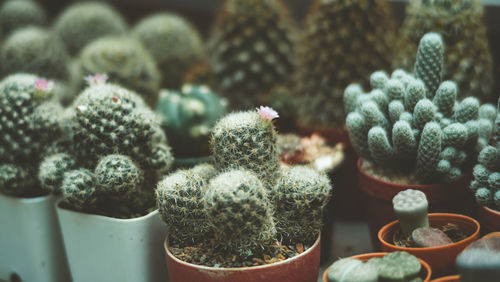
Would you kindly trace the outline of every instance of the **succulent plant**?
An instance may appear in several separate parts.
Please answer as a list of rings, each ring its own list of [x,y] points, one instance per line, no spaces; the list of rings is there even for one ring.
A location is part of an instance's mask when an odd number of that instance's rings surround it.
[[[65,173],[75,168],[76,168],[76,162],[74,158],[70,155],[66,153],[57,153],[46,158],[40,163],[38,175],[42,188],[51,192],[58,193],[63,181]]]
[[[272,188],[276,183],[279,173],[280,164],[276,146],[276,132],[273,125],[272,120],[275,116],[268,116],[265,114],[278,114],[269,108],[261,108],[260,114],[254,111],[240,112],[231,113],[218,121],[213,129],[210,141],[210,145],[217,169],[222,170],[241,167],[252,171],[258,175],[266,187]]]
[[[71,170],[64,173],[63,178],[60,189],[64,197],[64,202],[73,208],[77,210],[92,210],[97,199],[96,192],[97,194],[97,181],[96,177],[93,172],[83,168],[80,168],[75,170]]]
[[[298,122],[302,126],[322,128],[343,127],[346,113],[342,107],[343,91],[349,81],[356,82],[368,87],[368,74],[378,69],[388,70],[390,66],[395,28],[395,23],[388,3],[384,0],[352,1],[326,1],[316,0],[307,17],[301,38],[298,60],[297,96],[294,101],[298,110]]]
[[[446,57],[444,67],[442,71],[443,79],[456,82],[460,91],[457,95],[461,98],[469,96],[476,96],[484,102],[488,102],[494,97],[491,92],[493,83],[493,77],[492,60],[488,43],[485,25],[483,23],[483,8],[480,0],[412,0],[407,8],[407,15],[400,31],[395,49],[396,53],[392,66],[410,71],[414,64],[414,56],[421,37],[430,31],[440,33],[446,46]]]
[[[105,37],[94,41],[86,46],[81,52],[78,60],[80,77],[99,73],[108,74],[110,82],[115,83],[135,91],[142,96],[145,101],[153,108],[156,104],[158,97],[160,78],[160,74],[152,57],[139,42],[134,39],[126,37]],[[80,89],[85,81],[81,80]]]
[[[457,256],[456,263],[460,277],[460,281],[466,282],[485,281],[495,281],[500,276],[500,239],[497,235],[492,237],[484,238],[474,242]]]
[[[346,119],[347,129],[354,147],[367,163],[371,162],[383,170],[385,175],[402,172],[408,175],[414,175],[420,184],[434,183],[438,181],[455,181],[462,176],[462,168],[467,159],[473,159],[484,144],[484,136],[492,135],[492,120],[479,116],[479,112],[489,112],[490,105],[481,105],[475,97],[469,97],[459,102],[456,100],[458,89],[455,83],[451,81],[441,82],[433,94],[432,89],[436,89],[436,82],[439,77],[439,67],[443,60],[442,52],[443,44],[440,35],[430,32],[421,39],[416,66],[416,77],[399,70],[394,71],[390,78],[382,71],[374,72],[370,78],[373,90],[365,95],[359,85],[351,85],[345,89],[344,100],[346,109],[349,113]]]
[[[327,274],[328,282],[378,282],[378,275],[377,268],[373,265],[365,263],[357,259],[349,258],[346,258],[338,260],[329,267]]]
[[[209,149],[207,145],[211,130],[217,120],[225,114],[227,102],[225,99],[221,98],[209,88],[205,86],[185,84],[179,91],[161,90],[156,112],[162,117],[162,125],[174,149],[175,155],[181,157],[187,157],[208,155]]]
[[[442,246],[454,243],[446,234],[446,233],[439,229],[430,227],[420,227],[413,230],[411,234],[411,237],[416,246],[422,248],[429,248]]]
[[[108,36],[113,36],[124,35],[127,31],[127,24],[121,15],[113,8],[104,2],[85,2],[81,3],[76,3],[71,5],[62,12],[55,21],[54,26],[54,31],[63,41],[68,51],[72,55],[77,55],[81,49],[91,42],[101,37]]]
[[[9,35],[5,40],[0,49],[0,74],[3,76],[22,72],[29,73],[53,79],[57,79],[64,80],[68,78],[68,56],[62,43],[57,36],[50,31],[35,27],[28,27],[19,29]]]
[[[231,0],[226,0],[216,19],[209,43],[209,54],[213,61],[213,69],[215,76],[216,89],[224,96],[228,98],[232,106],[237,109],[252,107],[258,104],[269,104],[263,96],[271,90],[275,85],[291,81],[293,69],[294,41],[294,27],[288,11],[282,0],[271,1],[267,0],[251,0],[247,1]]]
[[[44,10],[34,1],[28,0],[21,1],[17,0],[8,0],[3,3],[0,7],[0,38],[7,36],[9,34],[15,30],[24,27],[32,25],[35,26],[43,26],[46,22],[46,14]]]
[[[428,216],[427,212],[428,210],[428,203],[425,194],[418,190],[408,189],[398,193],[392,200],[393,204],[393,208],[396,215],[399,221],[401,229],[404,235],[408,235],[412,233],[415,229],[422,227],[429,227]]]
[[[175,14],[163,12],[149,16],[139,22],[134,28],[133,33],[143,44],[157,63],[161,74],[161,87],[165,88],[178,89],[182,84],[184,75],[192,66],[200,61],[205,55],[201,37],[196,29],[187,20],[180,16]]]

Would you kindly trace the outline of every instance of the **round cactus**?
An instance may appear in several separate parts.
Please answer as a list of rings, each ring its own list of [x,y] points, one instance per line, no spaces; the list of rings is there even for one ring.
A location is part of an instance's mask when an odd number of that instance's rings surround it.
[[[141,41],[157,63],[161,73],[161,86],[165,88],[180,88],[184,75],[190,68],[204,57],[204,52],[201,38],[196,29],[182,17],[171,13],[160,13],[154,15],[148,16],[137,24],[133,31],[134,35]]]
[[[40,165],[38,175],[39,180],[43,189],[51,192],[58,193],[64,177],[64,173],[70,170],[75,169],[76,165],[76,162],[73,157],[65,153],[60,153],[48,157],[43,160]]]
[[[105,193],[121,199],[126,198],[139,190],[144,178],[143,171],[135,165],[133,161],[127,156],[117,154],[113,154],[101,158],[97,164],[94,172],[96,176],[99,193]]]
[[[5,37],[13,31],[20,28],[32,25],[35,26],[40,26],[46,23],[46,14],[44,10],[34,1],[26,0],[22,1],[16,0],[8,0],[3,3],[0,8],[0,38]]]
[[[127,33],[127,26],[125,20],[110,6],[103,2],[85,2],[83,3],[76,3],[70,6],[59,15],[54,24],[54,31],[63,41],[68,51],[71,55],[75,55],[87,44],[99,38],[104,36],[121,35]]]
[[[26,27],[16,31],[6,38],[0,50],[0,73],[4,76],[21,72],[31,73],[49,78],[64,80],[68,78],[69,69],[68,68],[68,56],[62,43],[58,37],[51,32],[37,27]]]
[[[327,277],[329,282],[378,282],[378,275],[377,268],[370,264],[364,263],[358,259],[346,258],[338,260],[329,267]]]
[[[18,196],[31,196],[40,195],[41,192],[36,185],[37,184],[34,177],[32,177],[34,170],[27,167],[23,167],[18,165],[12,164],[0,164],[0,191],[13,195]]]
[[[63,196],[63,201],[71,207],[77,210],[87,210],[96,202],[97,198],[96,196],[97,192],[96,186],[97,182],[95,175],[90,171],[86,169],[80,168],[82,169],[72,170],[65,173],[61,187],[61,191]]]

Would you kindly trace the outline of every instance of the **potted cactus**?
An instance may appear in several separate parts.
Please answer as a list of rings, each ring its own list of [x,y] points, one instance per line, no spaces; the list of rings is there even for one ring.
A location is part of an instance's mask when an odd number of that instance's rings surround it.
[[[421,39],[415,65],[415,72],[412,76],[401,70],[394,71],[390,77],[383,72],[374,72],[371,77],[372,91],[365,95],[360,86],[355,84],[348,86],[345,91],[344,100],[348,114],[346,122],[352,144],[361,157],[358,161],[358,166],[360,186],[365,194],[372,239],[380,227],[394,218],[391,203],[392,199],[398,192],[409,188],[424,191],[429,202],[431,211],[450,211],[471,212],[473,204],[466,184],[471,161],[487,142],[493,128],[491,120],[482,116],[491,105],[481,105],[475,97],[467,97],[461,101],[456,100],[458,89],[453,81],[442,81],[442,73],[444,49],[440,34],[428,33]]]
[[[428,203],[425,193],[418,190],[408,189],[398,193],[393,199],[393,208],[398,220],[391,222],[380,229],[378,236],[383,251],[405,251],[425,261],[432,267],[434,274],[439,275],[456,273],[455,266],[455,259],[460,252],[479,237],[479,223],[472,218],[463,215],[447,213],[438,213],[428,214]]]
[[[53,83],[34,75],[21,73],[8,76],[0,82],[0,133],[2,137],[0,143],[0,224],[4,231],[0,233],[0,248],[3,254],[0,258],[0,280],[12,280],[21,279],[27,281],[68,281],[69,275],[66,258],[63,250],[61,234],[57,220],[55,208],[56,197],[51,195],[51,191],[42,186],[36,177],[41,158],[46,148],[49,147],[61,130],[61,126],[59,116],[62,109],[59,105],[50,100],[53,87]]]
[[[481,239],[473,243],[464,250],[457,258],[456,262],[460,275],[460,281],[464,282],[485,281],[496,281],[500,275],[500,233],[495,232],[487,235]]]
[[[215,165],[197,166],[189,170],[180,170],[166,177],[159,183],[156,191],[157,205],[168,227],[169,235],[165,242],[168,270],[171,281],[312,281],[317,279],[320,256],[319,235],[322,213],[329,198],[331,187],[327,176],[311,168],[303,166],[280,167],[276,146],[276,134],[272,121],[277,115],[272,109],[263,107],[257,113],[252,111],[232,113],[218,121],[212,132],[210,141]]]
[[[154,186],[159,178],[170,169],[173,159],[164,134],[153,112],[137,94],[117,85],[106,83],[107,76],[102,74],[87,77],[89,85],[76,99],[65,114],[66,134],[62,137],[65,145],[55,148],[41,163],[39,177],[42,185],[48,189],[61,192],[63,198],[57,207],[64,243],[73,281],[157,281],[166,277],[166,271],[162,263],[163,254],[160,246],[166,232],[154,203]]]
[[[407,252],[400,251],[389,253],[374,253],[364,254],[338,260],[325,270],[323,277],[323,282],[346,282],[350,281],[363,282],[390,281],[401,281],[406,282],[429,281],[431,277],[432,271],[429,265],[424,261],[415,257]]]

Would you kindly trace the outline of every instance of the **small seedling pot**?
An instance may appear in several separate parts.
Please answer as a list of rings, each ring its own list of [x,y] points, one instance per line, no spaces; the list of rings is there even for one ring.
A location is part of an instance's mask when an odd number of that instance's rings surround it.
[[[298,282],[307,282],[316,281],[318,276],[320,257],[320,238],[319,235],[317,239],[311,247],[301,254],[287,260],[271,264],[251,267],[225,268],[220,268],[197,265],[182,261],[175,257],[169,250],[169,245],[168,238],[166,238],[164,245],[168,270],[170,281],[181,282],[191,282],[195,281],[212,282],[273,282],[277,281]]]
[[[432,273],[431,267],[424,260],[420,259],[419,260],[422,266],[419,276],[424,282],[426,282],[430,281],[430,280]],[[362,261],[365,262],[372,258],[380,258],[384,257],[387,253],[388,252],[383,252],[379,253],[372,253],[356,255],[349,258],[357,259]],[[327,273],[328,275],[328,269],[326,269],[323,274],[323,280],[324,282],[328,282]]]
[[[470,182],[468,177],[463,177],[456,182],[447,184],[417,185],[406,185],[388,182],[374,177],[362,170],[362,160],[360,157],[357,163],[359,183],[361,190],[363,191],[366,208],[367,217],[369,225],[370,233],[374,249],[378,249],[380,247],[378,243],[377,234],[378,230],[386,223],[397,218],[393,210],[393,205],[392,200],[395,195],[404,190],[410,189],[422,191],[426,196],[429,206],[429,212],[450,212],[471,215],[475,206],[473,193],[467,188]]]
[[[489,232],[500,231],[500,212],[481,205],[478,205],[477,213],[478,215],[478,219],[481,224],[481,226],[483,229],[482,231],[487,233]]]
[[[30,198],[20,198],[10,196],[0,193],[0,224],[1,228],[0,235],[0,280],[13,281],[70,282],[70,277],[59,226],[55,209],[57,198],[53,196],[46,196]]]
[[[440,276],[452,274],[456,274],[455,260],[459,253],[467,247],[471,243],[479,238],[480,225],[476,220],[470,217],[458,214],[442,213],[429,214],[429,226],[437,228],[450,223],[457,225],[460,230],[467,234],[471,234],[466,238],[458,242],[439,247],[423,248],[416,248],[400,247],[393,244],[393,235],[395,231],[399,229],[399,220],[394,221],[382,227],[378,233],[378,237],[383,251],[391,252],[394,251],[405,251],[427,262],[431,267],[435,275]]]
[[[450,275],[452,276],[447,276],[438,278],[430,281],[433,282],[460,282],[460,275]]]
[[[59,218],[66,252],[73,282],[102,281],[140,282],[167,281],[167,272],[163,263],[164,255],[161,245],[166,234],[166,227],[157,210],[141,217],[129,219],[120,219],[97,215],[78,212],[62,208],[58,205],[57,212]]]

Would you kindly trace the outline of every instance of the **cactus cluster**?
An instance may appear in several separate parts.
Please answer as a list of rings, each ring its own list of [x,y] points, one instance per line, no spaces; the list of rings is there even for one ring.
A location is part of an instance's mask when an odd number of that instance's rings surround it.
[[[101,37],[108,36],[116,36],[125,34],[127,31],[127,24],[120,14],[110,6],[104,2],[85,2],[81,3],[76,3],[70,6],[61,13],[55,21],[54,26],[54,31],[63,40],[68,52],[72,55],[77,55],[79,51],[89,43]]]
[[[175,155],[179,157],[187,157],[207,155],[209,150],[207,145],[210,133],[212,128],[218,119],[222,117],[226,112],[227,101],[219,96],[206,86],[198,85],[184,84],[180,91],[168,90],[164,90],[160,91],[158,103],[156,111],[162,118],[162,126],[165,131],[174,150]]]
[[[244,108],[252,107],[258,104],[268,104],[265,95],[278,83],[286,84],[291,81],[293,69],[294,43],[294,25],[287,9],[282,0],[250,0],[246,1],[232,0],[226,0],[217,17],[210,40],[208,50],[213,62],[213,70],[215,74],[216,89],[223,95],[228,98],[232,105]]]
[[[384,0],[350,1],[326,1],[316,0],[306,19],[299,47],[298,60],[297,97],[294,98],[298,114],[298,121],[301,126],[324,128],[329,127],[343,127],[346,114],[342,106],[343,92],[349,81],[360,83],[364,86],[368,86],[368,75],[378,69],[388,70],[390,66],[395,29],[395,23],[388,3]]]
[[[164,12],[146,17],[135,26],[133,32],[135,36],[139,39],[150,53],[156,62],[161,73],[161,87],[176,89],[180,87],[185,73],[194,65],[204,58],[204,49],[201,38],[197,30],[186,20],[178,15]]]
[[[110,82],[115,83],[132,90],[137,91],[151,107],[155,106],[158,98],[160,75],[155,62],[151,56],[137,40],[127,37],[104,37],[94,41],[86,46],[81,52],[78,58],[78,70],[80,77],[100,73],[108,74]],[[79,88],[82,88],[84,81],[82,80]]]
[[[46,20],[46,14],[44,10],[34,1],[28,0],[21,1],[17,0],[8,0],[3,3],[0,7],[0,39],[6,36],[15,30],[24,27],[32,25],[35,26],[41,26],[45,24]]]
[[[408,74],[402,70],[395,70],[390,77],[382,71],[377,71],[371,75],[370,81],[373,91],[364,94],[360,85],[354,84],[347,87],[344,94],[344,102],[348,115],[346,119],[347,130],[354,146],[366,163],[371,163],[383,170],[382,174],[389,176],[394,171],[414,176],[416,182],[426,184],[438,181],[454,181],[462,177],[462,167],[467,159],[472,159],[483,147],[492,134],[491,105],[481,106],[477,98],[469,97],[457,102],[458,86],[452,81],[442,81],[442,70],[444,51],[441,35],[434,33],[428,33],[420,41],[414,75]]]
[[[491,54],[488,44],[486,27],[483,23],[483,8],[480,0],[411,0],[407,10],[407,15],[400,31],[396,45],[396,54],[393,61],[393,67],[400,68],[410,71],[415,61],[413,55],[416,51],[420,38],[428,32],[437,32],[441,34],[446,47],[446,54],[445,65],[443,69],[443,79],[454,81],[460,90],[458,98],[470,96],[478,97],[483,102],[492,102],[493,71]]]

